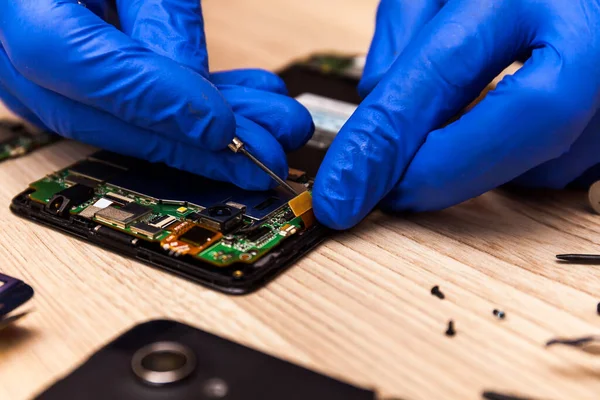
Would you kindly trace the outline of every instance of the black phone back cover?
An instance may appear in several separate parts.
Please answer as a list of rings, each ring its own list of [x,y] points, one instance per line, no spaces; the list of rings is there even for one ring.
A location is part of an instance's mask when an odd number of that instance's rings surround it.
[[[109,344],[94,355],[75,371],[55,384],[37,398],[43,400],[85,399],[90,400],[142,399],[155,400],[195,400],[216,399],[203,394],[205,385],[208,380],[219,378],[228,384],[228,393],[219,399],[230,400],[307,400],[311,399],[344,400],[375,400],[374,392],[358,388],[273,357],[177,322],[166,320],[157,320],[138,325]],[[196,354],[197,367],[194,373],[183,381],[160,387],[149,386],[138,379],[131,370],[131,360],[134,353],[143,346],[160,341],[176,341],[189,347]]]

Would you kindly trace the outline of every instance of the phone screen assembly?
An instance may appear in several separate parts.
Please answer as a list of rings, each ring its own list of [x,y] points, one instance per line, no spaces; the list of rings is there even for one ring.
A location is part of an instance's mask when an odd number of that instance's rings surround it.
[[[289,155],[290,174],[287,182],[302,193],[296,197],[279,188],[263,192],[250,192],[222,182],[218,182],[168,167],[102,151],[30,184],[29,188],[14,198],[11,207],[16,214],[70,234],[120,254],[191,279],[209,287],[231,294],[244,294],[259,288],[321,242],[328,231],[316,222],[312,210],[311,191],[314,177],[330,143],[356,107],[358,100],[356,93],[357,77],[348,72],[356,66],[354,57],[316,56],[297,63],[280,72],[291,94],[309,109],[317,127],[315,135],[305,147]]]

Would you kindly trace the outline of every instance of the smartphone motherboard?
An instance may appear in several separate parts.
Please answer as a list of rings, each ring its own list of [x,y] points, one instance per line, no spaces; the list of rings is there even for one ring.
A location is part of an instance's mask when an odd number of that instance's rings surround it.
[[[307,175],[298,171],[292,171],[289,182],[300,194],[296,197],[279,188],[263,192],[249,192],[226,183],[215,181],[168,167],[101,151],[75,164],[32,183],[29,189],[14,200],[12,207],[15,212],[62,229],[102,245],[109,244],[135,257],[181,273],[211,286],[233,292],[268,278],[273,269],[289,258],[280,256],[260,262],[287,241],[292,241],[300,248],[314,246],[323,235],[314,235],[324,229],[315,223],[310,192],[312,181]],[[311,239],[304,238],[311,231]]]
[[[14,199],[11,208],[16,214],[74,235],[105,248],[186,277],[213,288],[232,294],[246,293],[259,288],[323,240],[327,230],[316,222],[313,213],[311,191],[314,177],[329,145],[358,102],[356,92],[357,77],[349,72],[355,65],[352,58],[337,58],[333,56],[317,56],[294,64],[280,73],[291,94],[311,111],[317,129],[314,138],[297,152],[288,155],[290,168],[288,183],[300,194],[295,196],[281,188],[260,192],[246,191],[228,183],[218,182],[159,164],[154,164],[104,151],[100,151],[81,161],[30,184],[29,188]]]

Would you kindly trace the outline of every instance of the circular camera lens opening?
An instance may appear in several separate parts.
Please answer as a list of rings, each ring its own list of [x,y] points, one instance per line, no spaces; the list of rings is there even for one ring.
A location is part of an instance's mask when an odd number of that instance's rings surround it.
[[[213,217],[227,217],[232,215],[232,212],[230,208],[226,206],[217,206],[210,209],[209,210],[209,215]]]
[[[184,367],[187,361],[187,357],[182,353],[170,351],[159,351],[146,355],[141,361],[141,365],[146,369],[152,371],[161,372],[174,371]]]
[[[132,369],[136,376],[146,383],[152,385],[163,385],[177,382],[182,380],[189,376],[194,370],[196,366],[196,358],[194,352],[188,347],[176,342],[156,342],[139,349],[134,355],[131,362]]]

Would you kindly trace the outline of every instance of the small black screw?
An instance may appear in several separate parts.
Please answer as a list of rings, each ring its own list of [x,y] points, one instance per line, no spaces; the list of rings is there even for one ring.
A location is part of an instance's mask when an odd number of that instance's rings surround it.
[[[448,327],[445,333],[446,335],[447,336],[452,337],[456,335],[456,331],[454,325],[454,321],[452,320],[451,319],[448,323]]]
[[[600,315],[600,301],[597,305],[597,314]]]
[[[444,299],[445,297],[445,296],[441,291],[439,287],[440,286],[434,286],[431,290],[431,294],[439,298],[440,299]]]
[[[499,319],[505,319],[506,315],[505,312],[497,309],[494,309],[493,311],[493,315],[497,317]]]

